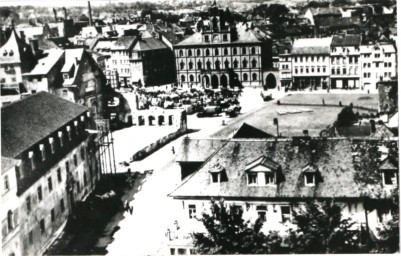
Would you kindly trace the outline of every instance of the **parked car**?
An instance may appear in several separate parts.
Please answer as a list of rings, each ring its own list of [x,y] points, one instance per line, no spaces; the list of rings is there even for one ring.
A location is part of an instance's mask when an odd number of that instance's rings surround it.
[[[233,105],[231,106],[227,109],[225,113],[226,113],[227,116],[231,117],[235,117],[239,114],[241,110],[241,106],[237,105]]]
[[[197,113],[197,117],[209,117],[217,115],[221,113],[221,108],[217,106],[207,106]]]

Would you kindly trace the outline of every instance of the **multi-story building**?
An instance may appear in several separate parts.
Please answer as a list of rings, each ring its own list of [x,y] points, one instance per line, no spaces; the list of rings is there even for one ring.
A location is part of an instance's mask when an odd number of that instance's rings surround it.
[[[168,84],[175,82],[175,74],[173,54],[170,48],[158,39],[151,37],[143,38],[138,31],[131,31],[126,35],[119,38],[104,39],[100,39],[92,46],[92,51],[102,54],[105,58],[105,72],[108,82],[113,87],[137,85],[152,86],[158,86]]]
[[[264,72],[271,68],[271,45],[270,41],[257,32],[247,23],[237,26],[231,19],[227,13],[213,6],[209,9],[209,19],[199,21],[197,25],[201,27],[201,31],[195,33],[174,46],[177,74],[177,80],[180,84],[188,86],[195,85],[200,85],[205,88],[233,87],[242,85],[247,86],[253,85],[258,86],[263,85],[264,78]]]
[[[327,38],[312,38],[298,39],[294,41],[291,51],[293,86],[294,89],[303,89],[307,87],[315,88],[326,88],[328,84],[330,60],[329,61],[331,38],[329,37]],[[288,79],[288,74],[285,78]]]
[[[385,221],[391,219],[391,212],[380,207],[380,203],[389,202],[393,190],[398,187],[398,161],[394,159],[398,154],[397,140],[384,142],[377,139],[355,140],[341,138],[324,140],[320,138],[301,137],[288,139],[232,139],[207,143],[194,139],[184,140],[181,149],[181,165],[201,162],[169,196],[179,201],[177,212],[177,226],[189,232],[207,232],[200,221],[203,212],[209,212],[211,199],[218,200],[222,197],[227,204],[236,205],[243,208],[243,218],[252,222],[259,218],[267,222],[262,228],[262,232],[277,231],[284,237],[289,228],[294,228],[292,211],[298,209],[309,200],[331,198],[342,207],[343,218],[350,218],[358,224],[353,227],[377,234],[377,228]],[[367,156],[359,153],[366,147],[373,150],[379,146],[394,154],[388,154],[379,166],[372,163],[372,171],[361,170],[361,163]],[[179,232],[170,235],[170,249],[178,249],[178,243],[174,243],[174,237],[181,239],[180,244],[189,240],[191,236]],[[207,157],[199,158],[201,153],[207,153]],[[370,178],[366,179],[367,174]]]
[[[377,82],[394,80],[397,76],[396,47],[392,44],[386,43],[382,43],[374,45],[365,45],[361,44],[361,35],[336,35],[336,36],[324,38],[315,38],[295,39],[290,53],[284,53],[280,54],[280,77],[281,83],[292,89],[316,88],[320,87],[324,89],[328,87],[335,89],[359,89],[372,92],[377,90]],[[287,72],[290,67],[292,72]]]
[[[19,199],[17,195],[17,185],[16,170],[20,165],[20,160],[5,157],[1,157],[1,182],[2,186],[1,193],[1,199],[2,205],[1,209],[2,231],[2,255],[14,255],[18,256],[23,254],[21,252],[20,235],[20,223],[18,218],[19,214]]]
[[[98,161],[96,157],[95,135],[90,135],[85,129],[91,128],[93,122],[88,108],[71,102],[46,92],[40,92],[24,99],[5,106],[1,110],[1,137],[2,141],[1,148],[2,157],[17,159],[21,163],[15,165],[16,185],[17,183],[16,193],[18,205],[18,217],[14,216],[19,224],[19,244],[22,251],[14,253],[18,255],[40,255],[55,238],[56,233],[63,228],[67,220],[68,215],[73,211],[77,202],[83,200],[93,189],[100,176]]]
[[[330,63],[330,70],[331,88],[358,89],[360,89],[360,84],[361,64],[360,55],[361,35],[337,35],[333,36],[331,44]]]
[[[397,52],[395,46],[392,44],[386,43],[372,45],[360,45],[361,71],[361,82],[362,88],[372,91],[378,90],[377,83],[381,81],[388,81],[392,79],[397,77]]]

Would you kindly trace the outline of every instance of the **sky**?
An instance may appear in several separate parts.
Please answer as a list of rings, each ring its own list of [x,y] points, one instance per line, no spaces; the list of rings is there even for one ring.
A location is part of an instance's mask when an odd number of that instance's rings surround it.
[[[87,6],[87,0],[34,0],[36,1],[28,0],[0,0],[0,6],[2,7],[7,6],[28,5],[32,5],[44,7],[49,6],[67,6],[65,7],[72,6]],[[91,0],[91,5],[93,6],[106,4],[110,2],[136,2],[139,0],[125,0],[121,1],[111,0]],[[161,0],[147,0],[145,1],[152,2],[157,2]]]

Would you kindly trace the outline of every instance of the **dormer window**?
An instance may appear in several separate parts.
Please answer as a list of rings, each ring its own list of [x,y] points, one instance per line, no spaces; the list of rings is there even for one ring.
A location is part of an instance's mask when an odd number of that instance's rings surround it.
[[[79,129],[78,125],[78,121],[74,121],[74,123],[76,135],[78,135],[79,132],[78,127]]]
[[[211,183],[219,183],[224,182],[228,180],[226,172],[224,168],[218,163],[212,167],[211,168],[209,171],[209,172],[211,176]]]
[[[72,127],[68,126],[66,128],[68,135],[68,139],[71,140],[71,128]]]
[[[69,78],[69,74],[68,73],[64,73],[63,75],[63,79],[66,80],[70,79]]]
[[[51,138],[49,138],[49,142],[50,148],[51,153],[54,154],[55,152],[54,144],[54,140],[51,136]]]
[[[304,178],[304,182],[305,186],[314,186],[319,182],[323,181],[320,173],[316,166],[312,164],[307,164],[302,170],[302,171]]]
[[[398,170],[396,161],[394,161],[391,157],[387,157],[387,158],[383,160],[382,164],[380,165],[379,170],[380,171],[382,175],[383,185],[386,186],[397,186],[398,184]]]
[[[281,172],[278,164],[265,156],[261,156],[249,164],[244,168],[247,173],[247,184],[251,186],[267,186],[271,185],[275,186],[284,178]]]

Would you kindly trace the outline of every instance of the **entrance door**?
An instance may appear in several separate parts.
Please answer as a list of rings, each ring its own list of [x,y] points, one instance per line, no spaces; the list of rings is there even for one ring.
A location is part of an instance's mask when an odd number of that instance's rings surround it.
[[[212,81],[211,80],[212,88],[214,89],[218,89],[218,77],[215,75],[213,75],[211,79]]]
[[[221,74],[220,82],[222,87],[227,87],[228,84],[227,77],[224,73],[222,76]]]

